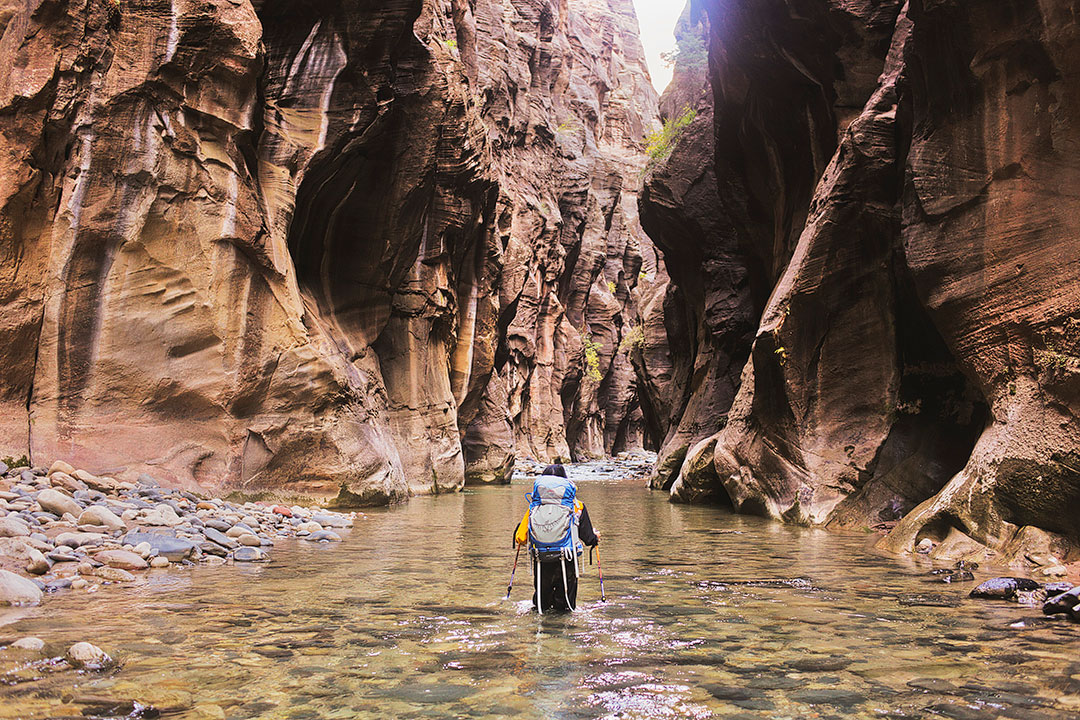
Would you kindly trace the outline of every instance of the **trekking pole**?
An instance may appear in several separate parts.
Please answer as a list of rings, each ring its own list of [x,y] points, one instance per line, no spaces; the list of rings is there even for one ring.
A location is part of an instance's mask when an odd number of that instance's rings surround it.
[[[598,545],[595,546],[596,554],[596,559],[599,577],[600,586],[601,590],[601,601],[606,603],[602,570]]]
[[[520,553],[521,544],[517,544],[517,549],[515,555],[515,559],[509,584],[508,585],[507,594],[505,599],[509,600],[516,570]]]

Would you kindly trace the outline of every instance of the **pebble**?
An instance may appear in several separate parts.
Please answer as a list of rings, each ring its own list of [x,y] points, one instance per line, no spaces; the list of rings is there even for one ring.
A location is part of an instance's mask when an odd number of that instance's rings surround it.
[[[92,669],[100,669],[110,664],[112,660],[108,654],[96,646],[84,641],[76,643],[69,648],[65,656],[68,661],[73,665],[77,667]]]
[[[151,559],[150,564],[151,568],[164,568],[169,566],[170,562],[168,558],[164,556],[158,556]]]

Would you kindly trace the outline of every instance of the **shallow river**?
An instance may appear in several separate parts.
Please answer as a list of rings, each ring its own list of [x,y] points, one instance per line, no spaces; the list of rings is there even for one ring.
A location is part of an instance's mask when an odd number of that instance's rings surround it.
[[[931,583],[927,566],[876,555],[867,549],[869,538],[784,526],[714,508],[671,505],[663,495],[577,467],[571,469],[600,532],[607,601],[601,604],[594,565],[581,582],[578,613],[539,617],[528,611],[531,574],[522,563],[510,602],[503,602],[512,563],[510,532],[524,509],[529,480],[447,496],[415,499],[405,506],[368,512],[339,546],[278,542],[271,564],[161,571],[139,588],[59,595],[0,629],[0,639],[37,634],[59,653],[73,641],[89,639],[123,661],[116,673],[47,672],[48,668],[0,666],[0,718],[76,717],[130,713],[133,699],[175,718],[925,718],[1075,718],[1080,712],[1080,626],[1041,617],[1038,610],[965,598],[973,584]]]

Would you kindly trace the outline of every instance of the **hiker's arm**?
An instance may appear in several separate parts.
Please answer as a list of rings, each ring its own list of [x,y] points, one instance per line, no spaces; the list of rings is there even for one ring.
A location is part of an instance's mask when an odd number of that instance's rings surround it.
[[[522,545],[527,541],[528,535],[528,521],[529,513],[527,509],[526,512],[516,529],[514,533],[513,542],[514,545]]]
[[[587,508],[583,504],[580,519],[578,535],[581,540],[585,545],[594,546],[598,545],[599,539],[594,530],[591,523]]]

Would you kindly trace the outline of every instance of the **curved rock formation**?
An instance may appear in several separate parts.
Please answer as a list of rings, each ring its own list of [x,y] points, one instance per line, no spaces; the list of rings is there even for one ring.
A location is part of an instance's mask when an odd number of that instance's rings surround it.
[[[766,271],[786,265],[771,289],[726,427],[691,448],[671,491],[676,500],[727,499],[738,509],[798,522],[893,528],[882,546],[900,552],[928,539],[938,557],[978,553],[999,558],[1063,558],[1080,544],[1077,422],[1080,298],[1072,286],[1080,266],[1075,247],[1077,201],[1062,191],[1080,170],[1075,160],[1080,28],[1064,2],[1023,7],[987,0],[971,3],[910,1],[910,5],[832,1],[818,13],[794,12],[783,2],[702,3],[712,19],[710,76],[716,105],[716,176],[720,181],[719,226],[727,222]],[[731,286],[700,273],[682,284],[728,294]],[[653,201],[650,185],[642,215],[696,206]],[[732,187],[742,191],[743,204],[723,202]],[[757,119],[747,108],[787,109]],[[823,129],[841,131],[834,153]],[[699,253],[720,235],[712,231],[696,246]],[[747,69],[774,66],[773,76]],[[805,148],[802,157],[784,148]]]
[[[646,240],[637,225],[635,172],[645,162],[640,142],[656,111],[629,0],[438,2],[431,0],[328,3],[125,0],[120,2],[29,3],[1,16],[0,56],[12,70],[0,80],[3,185],[0,189],[0,246],[5,257],[0,341],[7,369],[1,384],[3,449],[125,475],[148,472],[172,484],[341,498],[347,502],[383,502],[461,487],[465,478],[506,479],[518,443],[537,458],[598,453],[619,441],[605,430],[638,423],[627,389],[633,377],[612,360]],[[601,381],[584,381],[582,334],[614,333],[595,365]]]

